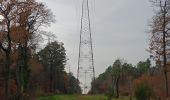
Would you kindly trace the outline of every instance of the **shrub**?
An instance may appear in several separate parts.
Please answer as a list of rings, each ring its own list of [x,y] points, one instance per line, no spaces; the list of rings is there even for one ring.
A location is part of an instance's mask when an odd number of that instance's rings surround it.
[[[140,85],[136,86],[135,91],[135,96],[137,100],[150,100],[148,99],[152,96],[153,92],[152,88],[148,87],[150,86],[144,83],[141,83],[143,84],[138,84]]]
[[[36,92],[34,93],[36,97],[43,96],[45,95],[44,91],[42,89],[38,88],[34,91]]]
[[[107,96],[108,100],[112,100],[110,99],[114,97],[114,92],[112,88],[108,88],[110,89],[104,94]]]

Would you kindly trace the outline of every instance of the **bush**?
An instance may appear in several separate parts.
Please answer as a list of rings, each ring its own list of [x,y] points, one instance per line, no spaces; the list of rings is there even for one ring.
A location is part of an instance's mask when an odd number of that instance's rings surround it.
[[[145,85],[144,83],[139,85],[135,88],[135,96],[137,100],[149,100],[150,96],[151,97],[153,93],[152,87],[151,89],[146,83]]]
[[[104,94],[107,96],[108,100],[112,100],[110,99],[114,97],[114,92],[112,88],[108,88],[110,89]]]
[[[34,93],[34,95],[37,97],[46,95],[45,94],[45,93],[42,89],[38,88],[37,88]]]

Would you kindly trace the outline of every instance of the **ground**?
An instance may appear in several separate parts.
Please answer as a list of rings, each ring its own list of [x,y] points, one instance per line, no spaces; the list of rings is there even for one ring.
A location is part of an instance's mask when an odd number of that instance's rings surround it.
[[[102,95],[57,95],[55,96],[49,96],[41,97],[37,100],[108,100],[106,96]],[[124,97],[122,97],[118,99],[111,99],[114,100],[130,100],[126,97],[122,98]]]

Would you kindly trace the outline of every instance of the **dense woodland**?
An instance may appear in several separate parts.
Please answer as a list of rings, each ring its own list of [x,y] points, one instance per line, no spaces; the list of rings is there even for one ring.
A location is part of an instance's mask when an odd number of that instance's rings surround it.
[[[46,47],[38,52],[36,52],[36,48],[43,39],[43,37],[49,37],[51,34],[43,30],[42,31],[43,27],[48,27],[51,23],[55,21],[54,16],[50,9],[47,8],[43,3],[32,0],[27,0],[23,1],[19,0],[0,0],[0,16],[1,14],[0,31],[0,94],[1,100],[23,100],[30,99],[35,96],[40,95],[46,94],[63,93],[80,93],[81,91],[80,87],[79,87],[77,79],[74,77],[72,73],[65,73],[66,56],[64,44],[57,41],[52,42],[48,43]]]
[[[51,25],[55,20],[54,16],[50,9],[43,3],[32,0],[0,0],[0,100],[31,100],[37,97],[46,95],[67,94],[81,94],[81,89],[79,85],[79,81],[74,77],[72,73],[68,73],[65,71],[65,67],[67,60],[66,55],[66,51],[64,47],[64,43],[57,41],[48,42],[45,47],[40,50],[36,49],[42,44],[40,42],[45,41],[44,37],[50,38],[53,34],[42,29]],[[155,14],[149,23],[148,30],[149,28],[150,39],[149,48],[147,51],[152,55],[145,61],[139,61],[138,65],[133,65],[128,63],[121,59],[115,60],[112,65],[107,68],[105,72],[101,74],[91,83],[93,88],[93,93],[100,94],[105,94],[109,99],[113,97],[118,98],[121,96],[129,96],[131,100],[133,96],[138,100],[148,100],[151,98],[157,100],[165,100],[170,97],[170,85],[169,87],[170,76],[169,72],[170,66],[170,9],[170,0],[151,0],[151,5],[153,5],[155,9]],[[151,65],[151,59],[155,62],[155,65]],[[91,93],[92,90],[88,92]]]
[[[166,91],[165,84],[164,75],[160,66],[151,66],[151,63],[149,59],[148,59],[145,61],[141,61],[136,65],[134,66],[131,64],[126,63],[124,60],[118,59],[112,64],[114,65],[109,66],[104,73],[100,74],[98,78],[92,83],[95,89],[94,91],[97,93],[101,94],[106,93],[106,95],[116,97],[118,98],[120,96],[130,96],[132,97],[137,94],[135,94],[137,90],[136,89],[141,86],[149,86],[150,96],[154,98],[164,97],[165,100],[166,94],[165,89]],[[143,90],[148,91],[147,89],[145,90],[145,89]],[[144,95],[141,96],[144,98]],[[168,77],[170,80],[169,76]]]

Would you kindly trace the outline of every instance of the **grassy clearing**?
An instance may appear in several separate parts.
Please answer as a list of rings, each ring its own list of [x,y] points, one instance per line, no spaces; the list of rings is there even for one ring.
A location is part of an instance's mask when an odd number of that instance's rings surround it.
[[[54,96],[49,96],[41,97],[37,100],[77,100],[76,97],[78,96],[74,95],[58,95]]]
[[[41,97],[37,100],[108,100],[106,96],[102,95],[57,95],[55,96],[49,96]],[[127,97],[125,98],[126,97],[122,98],[124,97],[117,99],[111,99],[114,100],[129,100]]]
[[[77,97],[79,98],[75,100],[107,100],[107,97],[106,97],[102,95],[81,95]]]

